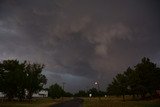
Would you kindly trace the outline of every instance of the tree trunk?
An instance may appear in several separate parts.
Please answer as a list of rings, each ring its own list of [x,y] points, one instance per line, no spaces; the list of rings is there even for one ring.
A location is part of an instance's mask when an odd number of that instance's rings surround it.
[[[29,90],[28,95],[29,102],[31,102],[32,97],[33,93],[30,91]]]
[[[133,93],[132,98],[135,99],[135,94],[134,95]]]
[[[123,101],[125,101],[125,95],[123,93]]]
[[[8,100],[11,101],[13,100],[13,96],[12,95],[8,95]]]

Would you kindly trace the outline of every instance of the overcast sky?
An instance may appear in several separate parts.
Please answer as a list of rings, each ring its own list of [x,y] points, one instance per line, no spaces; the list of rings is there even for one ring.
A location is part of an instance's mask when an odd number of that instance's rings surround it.
[[[99,81],[101,89],[105,89],[112,79],[117,73],[122,73],[128,66],[132,66],[141,61],[141,58],[145,56],[150,58],[150,60],[160,65],[160,0],[0,0],[0,60],[11,59],[26,60],[45,64],[45,68],[43,72],[46,76],[48,80],[48,86],[57,82],[61,85],[65,81],[65,90],[74,92],[80,89],[84,89],[86,90],[92,87],[95,87],[93,83]]]

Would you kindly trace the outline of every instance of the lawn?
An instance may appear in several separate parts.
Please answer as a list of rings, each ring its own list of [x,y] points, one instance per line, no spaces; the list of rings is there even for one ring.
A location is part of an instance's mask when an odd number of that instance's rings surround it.
[[[153,100],[149,101],[132,101],[128,99],[124,102],[123,100],[122,102],[122,98],[118,97],[110,97],[106,98],[100,98],[102,99],[96,98],[90,98],[92,99],[86,98],[84,100],[84,107],[160,107],[160,99]]]
[[[122,100],[122,98],[118,97],[108,97],[106,98],[100,98],[102,99],[96,98],[83,98],[84,100],[83,107],[160,107],[160,99],[153,100],[147,101],[131,101],[128,97],[124,103]],[[27,102],[19,102],[15,101],[9,102],[0,102],[0,107],[49,107],[49,106],[57,103],[61,103],[62,101],[62,99],[54,99],[54,100],[50,98],[44,98],[42,99],[33,99],[33,101],[31,103]],[[71,99],[69,98],[65,98],[64,101],[69,100]]]
[[[18,102],[19,101],[6,102],[2,102],[4,103],[0,102],[0,107],[49,107],[49,106],[54,104],[59,103],[63,100],[59,99],[54,99],[54,100],[50,98],[43,98],[39,99],[32,99],[34,100],[29,103],[28,101]]]

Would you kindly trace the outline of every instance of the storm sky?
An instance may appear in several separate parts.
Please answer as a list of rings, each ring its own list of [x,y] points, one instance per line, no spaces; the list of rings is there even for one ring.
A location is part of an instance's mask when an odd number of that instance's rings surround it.
[[[95,87],[93,83],[99,80],[100,87],[103,91],[111,81],[114,76],[118,73],[122,73],[127,67],[132,66],[139,62],[142,57],[149,57],[154,63],[160,64],[160,0],[0,0],[0,60],[10,59],[27,60],[33,62],[41,63],[45,64],[45,68],[42,73],[46,75],[48,82],[46,87],[57,82],[61,85],[65,81],[65,90],[73,92],[82,89],[86,90],[92,87]]]

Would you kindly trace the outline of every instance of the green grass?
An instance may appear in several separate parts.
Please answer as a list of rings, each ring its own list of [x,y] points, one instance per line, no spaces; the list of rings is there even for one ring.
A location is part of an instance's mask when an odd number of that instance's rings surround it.
[[[123,103],[122,98],[118,97],[112,97],[108,98],[100,98],[102,99],[96,98],[90,98],[92,99],[86,98],[84,100],[84,107],[160,107],[160,99],[148,101],[132,101],[128,99],[124,102]]]
[[[50,107],[48,106],[58,103],[62,102],[61,101],[61,99],[54,99],[54,100],[50,98],[42,98],[44,99],[40,98],[42,99],[32,99],[34,100],[29,103],[28,101],[18,102],[19,101],[6,102],[2,102],[4,103],[0,102],[0,107]]]

